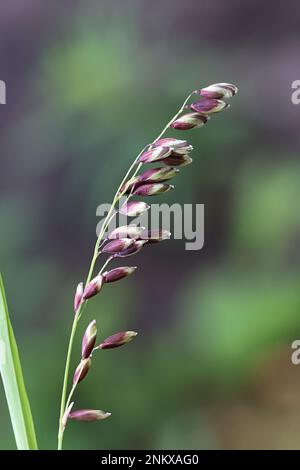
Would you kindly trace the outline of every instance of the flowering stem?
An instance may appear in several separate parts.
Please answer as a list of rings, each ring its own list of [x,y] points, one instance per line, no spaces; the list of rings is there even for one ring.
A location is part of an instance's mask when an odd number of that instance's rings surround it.
[[[63,417],[65,410],[65,406],[67,390],[69,370],[72,351],[76,330],[78,324],[79,318],[78,320],[78,315],[75,315],[74,320],[72,326],[69,342],[65,368],[63,386],[61,401],[60,416],[59,426],[58,441],[58,450],[62,450],[63,435],[64,431],[63,422]]]
[[[80,305],[74,318],[71,331],[66,359],[61,400],[58,437],[58,450],[62,450],[64,432],[63,417],[66,409],[70,402],[76,387],[77,383],[74,384],[67,399],[67,393],[69,372],[73,345],[77,327],[87,302],[87,300]],[[139,158],[144,151],[149,146],[146,146],[138,155],[129,168],[114,196],[110,209],[105,219],[96,242],[92,259],[86,281],[86,287],[90,281],[91,281],[99,253],[99,248],[103,240],[104,234],[112,219],[117,213],[115,210],[116,205],[125,192],[124,186],[131,174],[131,178],[133,178],[138,172],[143,163],[137,164]],[[172,118],[154,141],[153,143],[157,142],[165,133],[172,124],[184,110],[187,103],[191,97],[196,92],[192,92],[188,96],[176,114]],[[113,257],[107,259],[100,272],[101,274]],[[132,192],[126,199],[126,203],[131,198]]]

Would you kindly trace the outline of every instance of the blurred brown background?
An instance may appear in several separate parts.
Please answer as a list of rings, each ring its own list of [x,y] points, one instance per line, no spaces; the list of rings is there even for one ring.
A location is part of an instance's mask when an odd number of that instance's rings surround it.
[[[81,333],[89,320],[96,317],[101,338],[122,329],[136,329],[141,334],[129,347],[99,354],[91,372],[76,396],[77,406],[112,410],[112,418],[102,423],[71,423],[66,433],[65,448],[93,449],[136,448],[183,449],[300,448],[300,368],[291,364],[291,341],[300,337],[300,298],[299,127],[300,107],[291,103],[291,83],[300,78],[299,61],[300,6],[298,2],[243,0],[129,1],[5,0],[0,5],[0,78],[7,83],[7,104],[0,106],[1,145],[0,210],[0,267],[4,278],[41,448],[55,448],[60,394],[67,342],[72,316],[74,286],[85,276],[95,240],[96,208],[101,202],[109,202],[122,175],[139,150],[154,138],[191,90],[219,81],[236,83],[240,90],[229,111],[214,118],[204,129],[181,133],[194,144],[194,164],[182,170],[175,191],[159,199],[168,202],[205,203],[205,248],[200,251],[185,251],[183,241],[170,241],[144,250],[133,260],[140,270],[128,280],[107,287],[96,301],[91,302],[81,326]],[[0,449],[15,448],[4,396],[0,390]]]

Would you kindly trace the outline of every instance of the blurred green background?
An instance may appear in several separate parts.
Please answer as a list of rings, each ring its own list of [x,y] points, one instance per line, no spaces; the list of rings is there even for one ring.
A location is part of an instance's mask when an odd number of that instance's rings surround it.
[[[96,206],[111,199],[117,184],[138,151],[156,136],[191,90],[219,81],[234,82],[241,88],[230,110],[215,117],[204,129],[172,134],[186,137],[194,146],[194,164],[181,171],[174,191],[159,201],[205,204],[205,245],[202,251],[185,251],[183,241],[173,240],[144,250],[133,261],[140,268],[132,278],[106,287],[98,298],[91,302],[81,325],[72,366],[78,362],[81,334],[90,320],[96,318],[101,339],[120,330],[135,329],[140,334],[130,346],[97,354],[90,374],[76,393],[76,405],[113,411],[110,419],[102,423],[70,423],[65,436],[65,449],[155,449],[300,448],[300,369],[291,364],[291,342],[300,337],[300,215],[299,108],[291,103],[291,82],[299,78],[299,6],[298,2],[244,0],[129,1],[14,0],[0,5],[0,78],[7,82],[7,104],[0,107],[1,145],[0,210],[0,268],[3,273],[14,327],[19,346],[41,449],[56,447],[59,402],[66,349],[72,318],[73,291],[78,282],[85,276],[95,240]],[[0,449],[15,447],[2,386],[0,392]]]

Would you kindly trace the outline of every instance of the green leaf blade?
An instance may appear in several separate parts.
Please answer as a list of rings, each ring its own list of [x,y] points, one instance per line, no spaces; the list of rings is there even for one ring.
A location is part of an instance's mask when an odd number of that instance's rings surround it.
[[[3,282],[1,274],[0,275],[0,352],[2,353],[0,357],[0,370],[12,424],[18,450],[37,450],[37,445],[33,420],[24,382],[20,360],[18,350],[9,315]]]

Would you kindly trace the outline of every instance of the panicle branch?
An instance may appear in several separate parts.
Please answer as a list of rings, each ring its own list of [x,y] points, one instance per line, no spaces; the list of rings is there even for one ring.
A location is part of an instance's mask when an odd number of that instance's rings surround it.
[[[146,230],[142,227],[132,224],[117,227],[104,238],[104,234],[111,220],[118,212],[128,217],[136,217],[148,211],[150,207],[146,202],[137,199],[129,200],[133,197],[145,197],[159,195],[175,188],[168,182],[179,174],[179,169],[192,163],[191,153],[193,148],[187,140],[183,140],[176,137],[164,137],[165,132],[170,128],[180,131],[203,127],[214,115],[229,108],[229,104],[223,100],[233,97],[237,93],[238,89],[235,85],[227,83],[216,83],[192,92],[187,98],[179,110],[155,140],[144,148],[133,162],[115,194],[111,208],[104,222],[96,244],[94,253],[85,287],[81,282],[77,287],[74,299],[74,306],[75,316],[69,346],[66,364],[62,396],[59,432],[59,449],[62,448],[63,435],[68,419],[83,421],[105,420],[111,414],[100,410],[86,409],[72,411],[73,403],[71,399],[77,386],[87,375],[91,367],[93,351],[116,348],[128,343],[138,334],[134,331],[125,331],[114,334],[103,340],[99,345],[95,347],[97,335],[96,319],[92,321],[88,326],[83,336],[82,343],[81,359],[75,371],[73,378],[73,385],[67,400],[66,397],[70,359],[74,337],[77,325],[87,301],[96,296],[105,285],[124,279],[135,272],[137,266],[119,266],[104,272],[105,267],[114,259],[123,258],[135,255],[146,245],[170,239],[171,233],[162,229]],[[107,259],[99,273],[93,277],[97,260],[103,255],[108,255]],[[140,167],[153,163],[162,165],[147,169],[139,174]],[[188,106],[188,102],[193,95],[198,95],[199,99]],[[116,207],[123,195],[127,196],[125,201],[117,210]],[[189,106],[190,112],[184,112]]]

